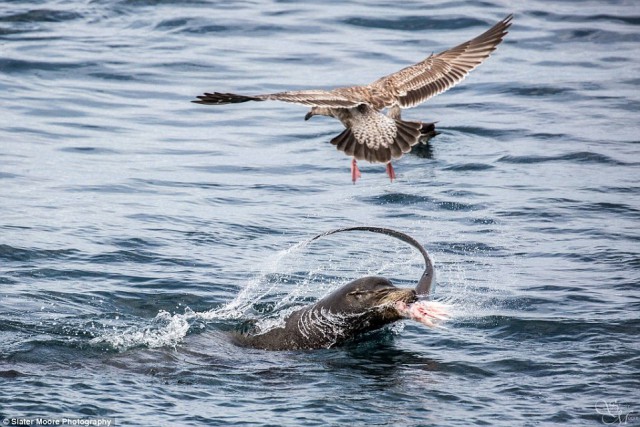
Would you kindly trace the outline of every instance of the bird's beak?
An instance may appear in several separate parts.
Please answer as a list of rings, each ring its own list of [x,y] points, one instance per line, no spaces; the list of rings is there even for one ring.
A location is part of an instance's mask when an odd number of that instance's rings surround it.
[[[314,113],[310,111],[310,112],[307,113],[304,118],[305,121],[309,120],[314,114]]]

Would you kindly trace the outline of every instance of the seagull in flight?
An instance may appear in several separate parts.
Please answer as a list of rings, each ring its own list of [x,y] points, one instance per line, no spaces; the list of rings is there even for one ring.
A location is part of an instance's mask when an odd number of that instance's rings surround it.
[[[357,160],[386,164],[386,172],[391,180],[395,179],[395,174],[391,161],[410,151],[425,135],[435,135],[434,124],[401,120],[401,110],[413,107],[449,89],[461,81],[493,52],[508,32],[513,16],[509,15],[484,33],[455,47],[436,54],[432,54],[422,61],[363,86],[342,87],[331,90],[301,90],[249,96],[230,93],[213,92],[198,96],[193,102],[208,105],[219,105],[272,100],[298,104],[311,107],[305,117],[305,121],[316,115],[328,116],[340,120],[346,129],[330,141],[336,148],[352,158],[351,175],[354,184],[361,175],[357,165]]]

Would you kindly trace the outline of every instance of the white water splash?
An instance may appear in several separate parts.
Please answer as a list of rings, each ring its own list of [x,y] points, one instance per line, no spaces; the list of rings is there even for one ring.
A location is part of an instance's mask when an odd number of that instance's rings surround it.
[[[89,342],[93,345],[107,344],[119,351],[123,351],[134,347],[145,346],[152,348],[170,346],[175,347],[184,337],[190,328],[189,317],[191,317],[189,313],[172,315],[165,311],[160,311],[149,326],[142,327],[136,326],[132,326],[122,330],[116,330],[94,338]]]
[[[198,321],[207,322],[219,320],[244,320],[256,316],[252,310],[256,303],[278,294],[270,311],[275,314],[258,319],[257,327],[262,333],[282,325],[290,314],[305,304],[301,302],[302,298],[314,294],[319,298],[339,287],[349,280],[341,277],[347,263],[348,272],[353,274],[382,275],[386,272],[393,271],[400,276],[412,271],[423,261],[419,255],[401,252],[401,247],[396,248],[396,256],[343,258],[339,253],[340,247],[319,267],[312,268],[306,265],[300,265],[301,251],[311,242],[303,241],[277,253],[265,260],[261,271],[228,303],[220,307],[202,312],[195,312],[188,308],[182,313],[170,313],[162,311],[147,325],[111,329],[90,340],[92,345],[107,344],[119,351],[142,346],[152,348],[177,346]],[[458,263],[438,271],[445,273],[440,276],[453,283],[458,283],[455,288],[446,287],[437,300],[447,305],[450,320],[483,317],[494,310],[490,301],[495,296],[493,291],[486,295],[487,289],[477,289],[469,284]],[[301,268],[308,270],[305,276],[296,278],[293,286],[286,277]],[[404,322],[399,322],[391,328],[398,334],[404,326]],[[280,276],[274,280],[271,276],[276,273]],[[319,282],[318,276],[326,276]]]
[[[303,241],[275,254],[271,259],[267,259],[266,263],[259,275],[254,278],[244,287],[234,299],[222,307],[199,314],[203,320],[213,320],[218,319],[222,320],[239,319],[245,318],[247,313],[256,302],[271,294],[278,287],[279,283],[275,282],[270,282],[266,279],[268,275],[280,270],[280,266],[283,260],[293,253],[306,246],[309,242]]]
[[[266,261],[266,265],[259,274],[244,287],[234,299],[222,307],[202,312],[196,312],[186,307],[184,313],[171,313],[164,311],[160,311],[150,324],[145,326],[131,326],[120,329],[115,328],[99,335],[89,342],[93,345],[107,344],[120,352],[131,348],[143,346],[152,348],[177,346],[187,334],[193,323],[199,320],[204,321],[245,319],[253,304],[272,293],[281,284],[267,280],[268,275],[280,270],[281,262],[292,253],[304,247],[309,242],[305,241],[279,252]],[[266,319],[259,329],[267,330],[279,325],[284,317]],[[303,292],[300,286],[296,286],[293,292]],[[284,311],[283,316],[289,315],[294,308]]]
[[[187,334],[192,324],[198,320],[205,321],[247,319],[247,313],[253,304],[271,293],[277,287],[279,283],[272,283],[268,286],[263,286],[269,282],[265,279],[268,274],[277,271],[281,261],[291,253],[305,246],[307,242],[302,242],[276,254],[273,259],[268,260],[262,272],[245,287],[239,293],[232,301],[222,307],[202,312],[196,312],[186,307],[184,313],[171,313],[164,311],[159,312],[149,325],[143,326],[131,326],[121,329],[114,328],[94,338],[89,342],[93,345],[107,344],[119,351],[142,346],[152,348],[177,346]],[[280,319],[272,319],[273,324],[266,328],[264,324],[261,329],[269,329],[281,323]]]

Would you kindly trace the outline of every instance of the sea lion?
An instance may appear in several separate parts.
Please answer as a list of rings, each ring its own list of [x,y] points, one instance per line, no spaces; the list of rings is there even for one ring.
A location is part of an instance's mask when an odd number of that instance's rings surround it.
[[[431,290],[434,277],[433,265],[426,251],[416,240],[405,234],[395,230],[378,227],[351,227],[333,230],[314,237],[309,242],[331,234],[348,231],[367,231],[385,234],[399,239],[417,248],[425,258],[426,268],[418,283],[415,290],[398,288],[384,277],[369,276],[354,280],[313,304],[296,311],[288,316],[284,325],[261,333],[235,335],[232,340],[238,345],[268,350],[294,350],[328,348],[338,346],[360,335],[380,328],[403,318],[411,318],[429,326],[433,326],[447,317],[444,305],[436,302],[419,300],[419,295],[428,296]]]

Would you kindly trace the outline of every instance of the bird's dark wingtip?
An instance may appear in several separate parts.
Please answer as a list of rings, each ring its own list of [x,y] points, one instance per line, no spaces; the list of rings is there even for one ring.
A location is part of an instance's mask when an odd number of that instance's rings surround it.
[[[196,96],[198,100],[191,101],[196,103],[208,105],[219,105],[228,104],[241,103],[249,101],[263,101],[264,99],[259,96],[249,96],[241,95],[230,93],[224,93],[216,92],[210,93],[206,92],[202,95]]]
[[[501,24],[504,26],[505,34],[507,33],[506,31],[511,25],[515,14],[511,13],[501,21]]]

